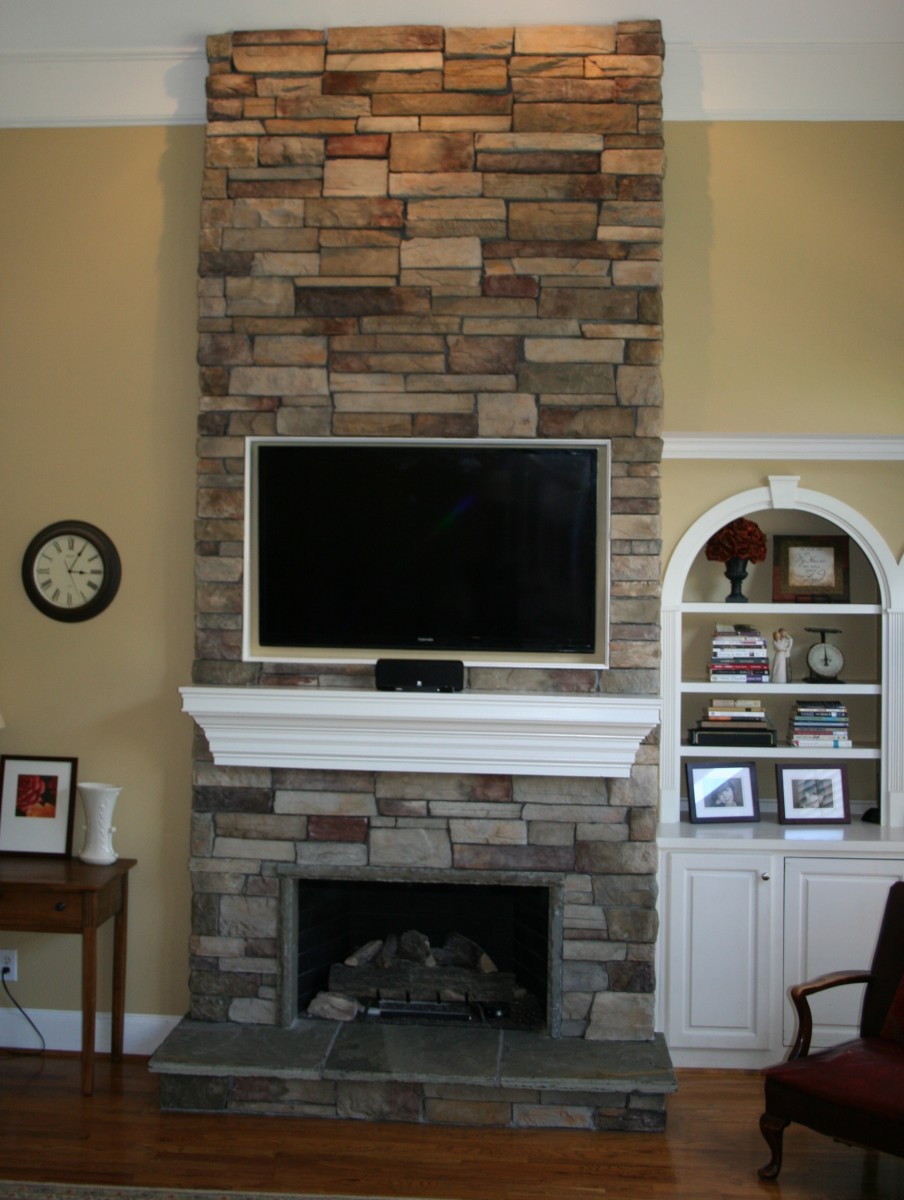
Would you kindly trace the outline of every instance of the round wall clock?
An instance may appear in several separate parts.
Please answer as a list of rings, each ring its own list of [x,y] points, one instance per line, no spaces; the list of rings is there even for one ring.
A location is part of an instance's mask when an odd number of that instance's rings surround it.
[[[22,580],[27,595],[37,609],[47,616],[60,621],[75,622],[90,619],[105,610],[117,594],[121,577],[121,565],[119,555],[113,542],[103,531],[86,522],[68,520],[53,523],[36,534],[27,547],[22,561]]]

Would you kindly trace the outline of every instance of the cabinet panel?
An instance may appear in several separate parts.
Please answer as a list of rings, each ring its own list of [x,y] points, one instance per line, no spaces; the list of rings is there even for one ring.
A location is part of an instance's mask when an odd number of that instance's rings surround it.
[[[667,973],[670,987],[665,1036],[674,1047],[761,1049],[770,1045],[773,981],[778,977],[771,958],[776,940],[772,936],[774,873],[768,857],[751,854],[708,855],[679,853],[671,856],[668,883],[668,940]]]
[[[904,865],[899,861],[788,858],[785,863],[784,970],[785,989],[824,973],[842,969],[868,969],[890,885],[904,877]],[[827,1046],[857,1034],[863,990],[862,985],[833,989],[810,998],[814,1021],[813,1044]],[[783,1015],[783,1039],[786,1046],[794,1039],[796,1024],[793,1006],[786,1000]]]

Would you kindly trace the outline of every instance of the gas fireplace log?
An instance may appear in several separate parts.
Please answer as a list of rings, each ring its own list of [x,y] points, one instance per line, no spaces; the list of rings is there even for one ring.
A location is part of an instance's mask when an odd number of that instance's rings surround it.
[[[389,968],[367,965],[360,967],[349,967],[341,963],[334,964],[329,971],[329,991],[355,996],[363,1003],[368,1003],[378,995],[388,998],[406,998],[428,1000],[467,997],[474,1001],[511,1003],[515,994],[515,977],[513,973],[499,972],[484,974],[456,967],[430,967],[419,964],[399,961]]]

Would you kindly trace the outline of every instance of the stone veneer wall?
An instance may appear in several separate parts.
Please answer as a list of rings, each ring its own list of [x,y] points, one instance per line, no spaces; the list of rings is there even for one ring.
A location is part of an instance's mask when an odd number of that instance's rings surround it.
[[[196,684],[373,687],[372,667],[246,663],[241,659],[243,440],[249,434],[609,438],[613,446],[610,670],[470,669],[467,686],[488,690],[658,695],[658,654],[662,172],[661,81],[663,50],[658,21],[634,21],[608,27],[453,29],[419,26],[235,33],[210,38],[209,113],[201,229],[199,357],[202,391],[199,446]],[[658,747],[645,744],[628,781],[220,768],[198,735],[192,824],[192,1016],[265,1025],[277,1021],[277,870],[285,868],[473,871],[560,874],[566,896],[562,1034],[595,1038],[649,1038],[652,1033]]]

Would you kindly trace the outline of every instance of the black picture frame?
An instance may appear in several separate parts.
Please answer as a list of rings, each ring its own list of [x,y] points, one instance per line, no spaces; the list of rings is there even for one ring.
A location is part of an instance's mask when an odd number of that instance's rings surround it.
[[[848,603],[850,599],[849,538],[845,535],[775,535],[773,539],[773,603]]]
[[[0,853],[5,854],[71,857],[73,833],[78,759],[68,757],[3,755],[0,759]]]
[[[685,765],[687,784],[689,821],[696,823],[755,822],[760,820],[759,803],[755,762],[714,761],[688,760]]]
[[[777,805],[779,823],[789,825],[849,824],[851,819],[846,765],[842,763],[776,763]]]

